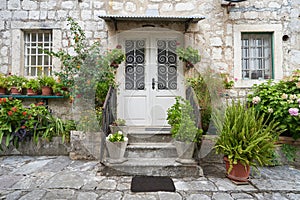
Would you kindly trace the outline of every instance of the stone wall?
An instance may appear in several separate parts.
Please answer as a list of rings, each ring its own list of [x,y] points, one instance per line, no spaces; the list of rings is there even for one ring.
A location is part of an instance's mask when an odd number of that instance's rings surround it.
[[[275,68],[281,68],[283,75],[288,75],[293,70],[299,68],[300,60],[300,22],[299,18],[300,8],[300,2],[289,0],[266,0],[262,1],[254,0],[249,0],[244,2],[238,3],[227,12],[226,7],[222,7],[220,3],[229,3],[218,0],[206,0],[202,1],[180,0],[173,1],[157,0],[145,0],[141,1],[135,0],[104,0],[100,1],[92,0],[51,0],[47,1],[25,0],[0,0],[0,72],[4,73],[11,72],[18,74],[21,70],[22,64],[17,65],[21,59],[14,59],[19,49],[14,47],[16,42],[21,41],[19,37],[12,39],[17,36],[14,31],[19,30],[46,28],[58,30],[56,36],[58,39],[54,48],[65,48],[72,52],[67,39],[71,35],[67,28],[66,20],[67,16],[71,16],[81,25],[85,32],[89,43],[91,44],[100,39],[105,47],[108,42],[109,28],[105,22],[98,17],[100,15],[110,14],[123,15],[142,15],[149,14],[184,16],[198,15],[207,18],[194,25],[190,26],[189,30],[184,34],[191,39],[194,44],[200,51],[202,56],[202,62],[196,66],[200,72],[203,68],[209,67],[218,72],[225,72],[229,73],[231,78],[234,78],[235,57],[234,52],[234,27],[237,25],[257,25],[276,24],[282,27],[280,31],[282,35],[276,40],[282,40],[284,35],[284,40],[280,49],[282,49],[282,62]],[[131,26],[136,28],[141,25],[132,23]],[[55,65],[57,71],[59,68],[59,63]],[[130,22],[126,26],[130,27]]]

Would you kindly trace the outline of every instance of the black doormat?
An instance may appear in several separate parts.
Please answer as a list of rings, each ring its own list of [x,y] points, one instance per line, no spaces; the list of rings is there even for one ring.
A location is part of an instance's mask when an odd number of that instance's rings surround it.
[[[153,192],[162,191],[171,192],[175,192],[175,188],[174,183],[172,179],[168,177],[148,176],[136,176],[132,178],[131,187],[131,191],[134,192]]]

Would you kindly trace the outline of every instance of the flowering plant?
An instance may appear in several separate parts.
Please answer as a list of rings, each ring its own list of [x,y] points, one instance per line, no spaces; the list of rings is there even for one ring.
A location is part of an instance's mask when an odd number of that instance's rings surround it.
[[[24,89],[27,81],[28,80],[24,77],[15,75],[11,75],[7,77],[7,81],[8,89],[9,90],[13,87],[14,87],[19,91],[21,91],[23,87]]]
[[[119,131],[113,134],[109,134],[106,138],[107,141],[114,142],[121,142],[128,141],[128,138],[125,136],[124,135],[121,131]]]
[[[273,119],[280,123],[280,128],[286,131],[282,134],[296,138],[300,138],[300,117],[299,113],[300,103],[300,70],[295,70],[293,74],[276,83],[271,80],[265,83],[258,85],[254,85],[252,89],[254,93],[248,96],[248,102],[252,104],[260,113],[270,114]]]

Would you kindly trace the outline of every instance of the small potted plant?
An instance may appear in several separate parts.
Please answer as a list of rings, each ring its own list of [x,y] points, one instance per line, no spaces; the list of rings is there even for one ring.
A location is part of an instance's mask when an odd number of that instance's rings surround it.
[[[188,69],[193,68],[196,63],[200,62],[201,58],[201,56],[199,54],[198,50],[193,48],[189,46],[189,47],[186,48],[180,47],[176,49],[176,52],[180,60],[186,63],[187,70]]]
[[[109,126],[111,131],[111,133],[116,133],[114,132],[122,131],[126,136],[128,132],[128,127],[126,125],[126,120],[118,118],[119,119],[117,119]]]
[[[7,79],[4,75],[0,74],[0,94],[3,95],[5,94],[7,86],[8,86],[7,81]]]
[[[14,95],[20,94],[22,93],[22,89],[25,88],[25,87],[27,80],[25,77],[21,76],[13,75],[11,75],[7,77],[8,90],[10,90],[10,93]]]
[[[39,80],[33,78],[29,80],[28,81],[26,84],[27,91],[27,95],[31,96],[33,95],[37,95],[41,88],[41,86]]]
[[[67,96],[68,92],[66,87],[65,87],[63,83],[59,83],[57,82],[52,86],[53,92],[56,96]]]
[[[184,163],[194,163],[193,156],[194,152],[196,143],[201,143],[202,129],[198,129],[195,123],[194,118],[193,111],[192,107],[189,102],[181,97],[175,97],[176,102],[167,111],[167,118],[168,122],[171,126],[171,134],[175,141],[174,142],[178,155],[177,162]]]
[[[128,138],[120,131],[110,134],[106,137],[106,144],[110,160],[109,158],[109,162],[111,163],[122,163],[126,161],[126,160],[124,157],[125,152],[128,142]]]
[[[118,68],[118,65],[122,63],[125,59],[125,55],[123,51],[121,46],[119,44],[116,48],[108,52],[107,57],[111,64],[110,66],[115,67],[113,68]]]
[[[243,104],[240,101],[236,103],[233,100],[231,104],[227,106],[224,116],[220,115],[213,115],[213,121],[217,129],[218,137],[215,145],[216,153],[224,155],[224,160],[226,164],[226,169],[227,177],[235,181],[242,182],[247,182],[250,172],[250,166],[258,167],[256,165],[266,165],[271,164],[275,146],[274,144],[280,133],[282,132],[279,128],[278,124],[268,119],[263,115],[259,116],[254,107],[248,108]]]
[[[51,76],[42,76],[38,78],[39,81],[42,88],[42,95],[47,96],[52,95],[52,87],[53,87],[55,83],[55,79]]]

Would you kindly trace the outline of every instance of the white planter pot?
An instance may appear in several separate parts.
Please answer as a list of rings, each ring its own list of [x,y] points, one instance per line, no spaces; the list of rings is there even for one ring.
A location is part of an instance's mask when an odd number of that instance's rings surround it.
[[[193,142],[185,143],[187,142],[176,141],[175,139],[174,143],[177,151],[178,157],[176,160],[177,162],[187,164],[193,164],[195,163],[195,159],[194,161],[193,156],[195,148],[195,143]]]
[[[108,162],[111,163],[122,163],[126,161],[127,159],[124,158],[124,156],[126,149],[128,141],[120,142],[114,142],[106,141],[106,145],[108,152]]]

